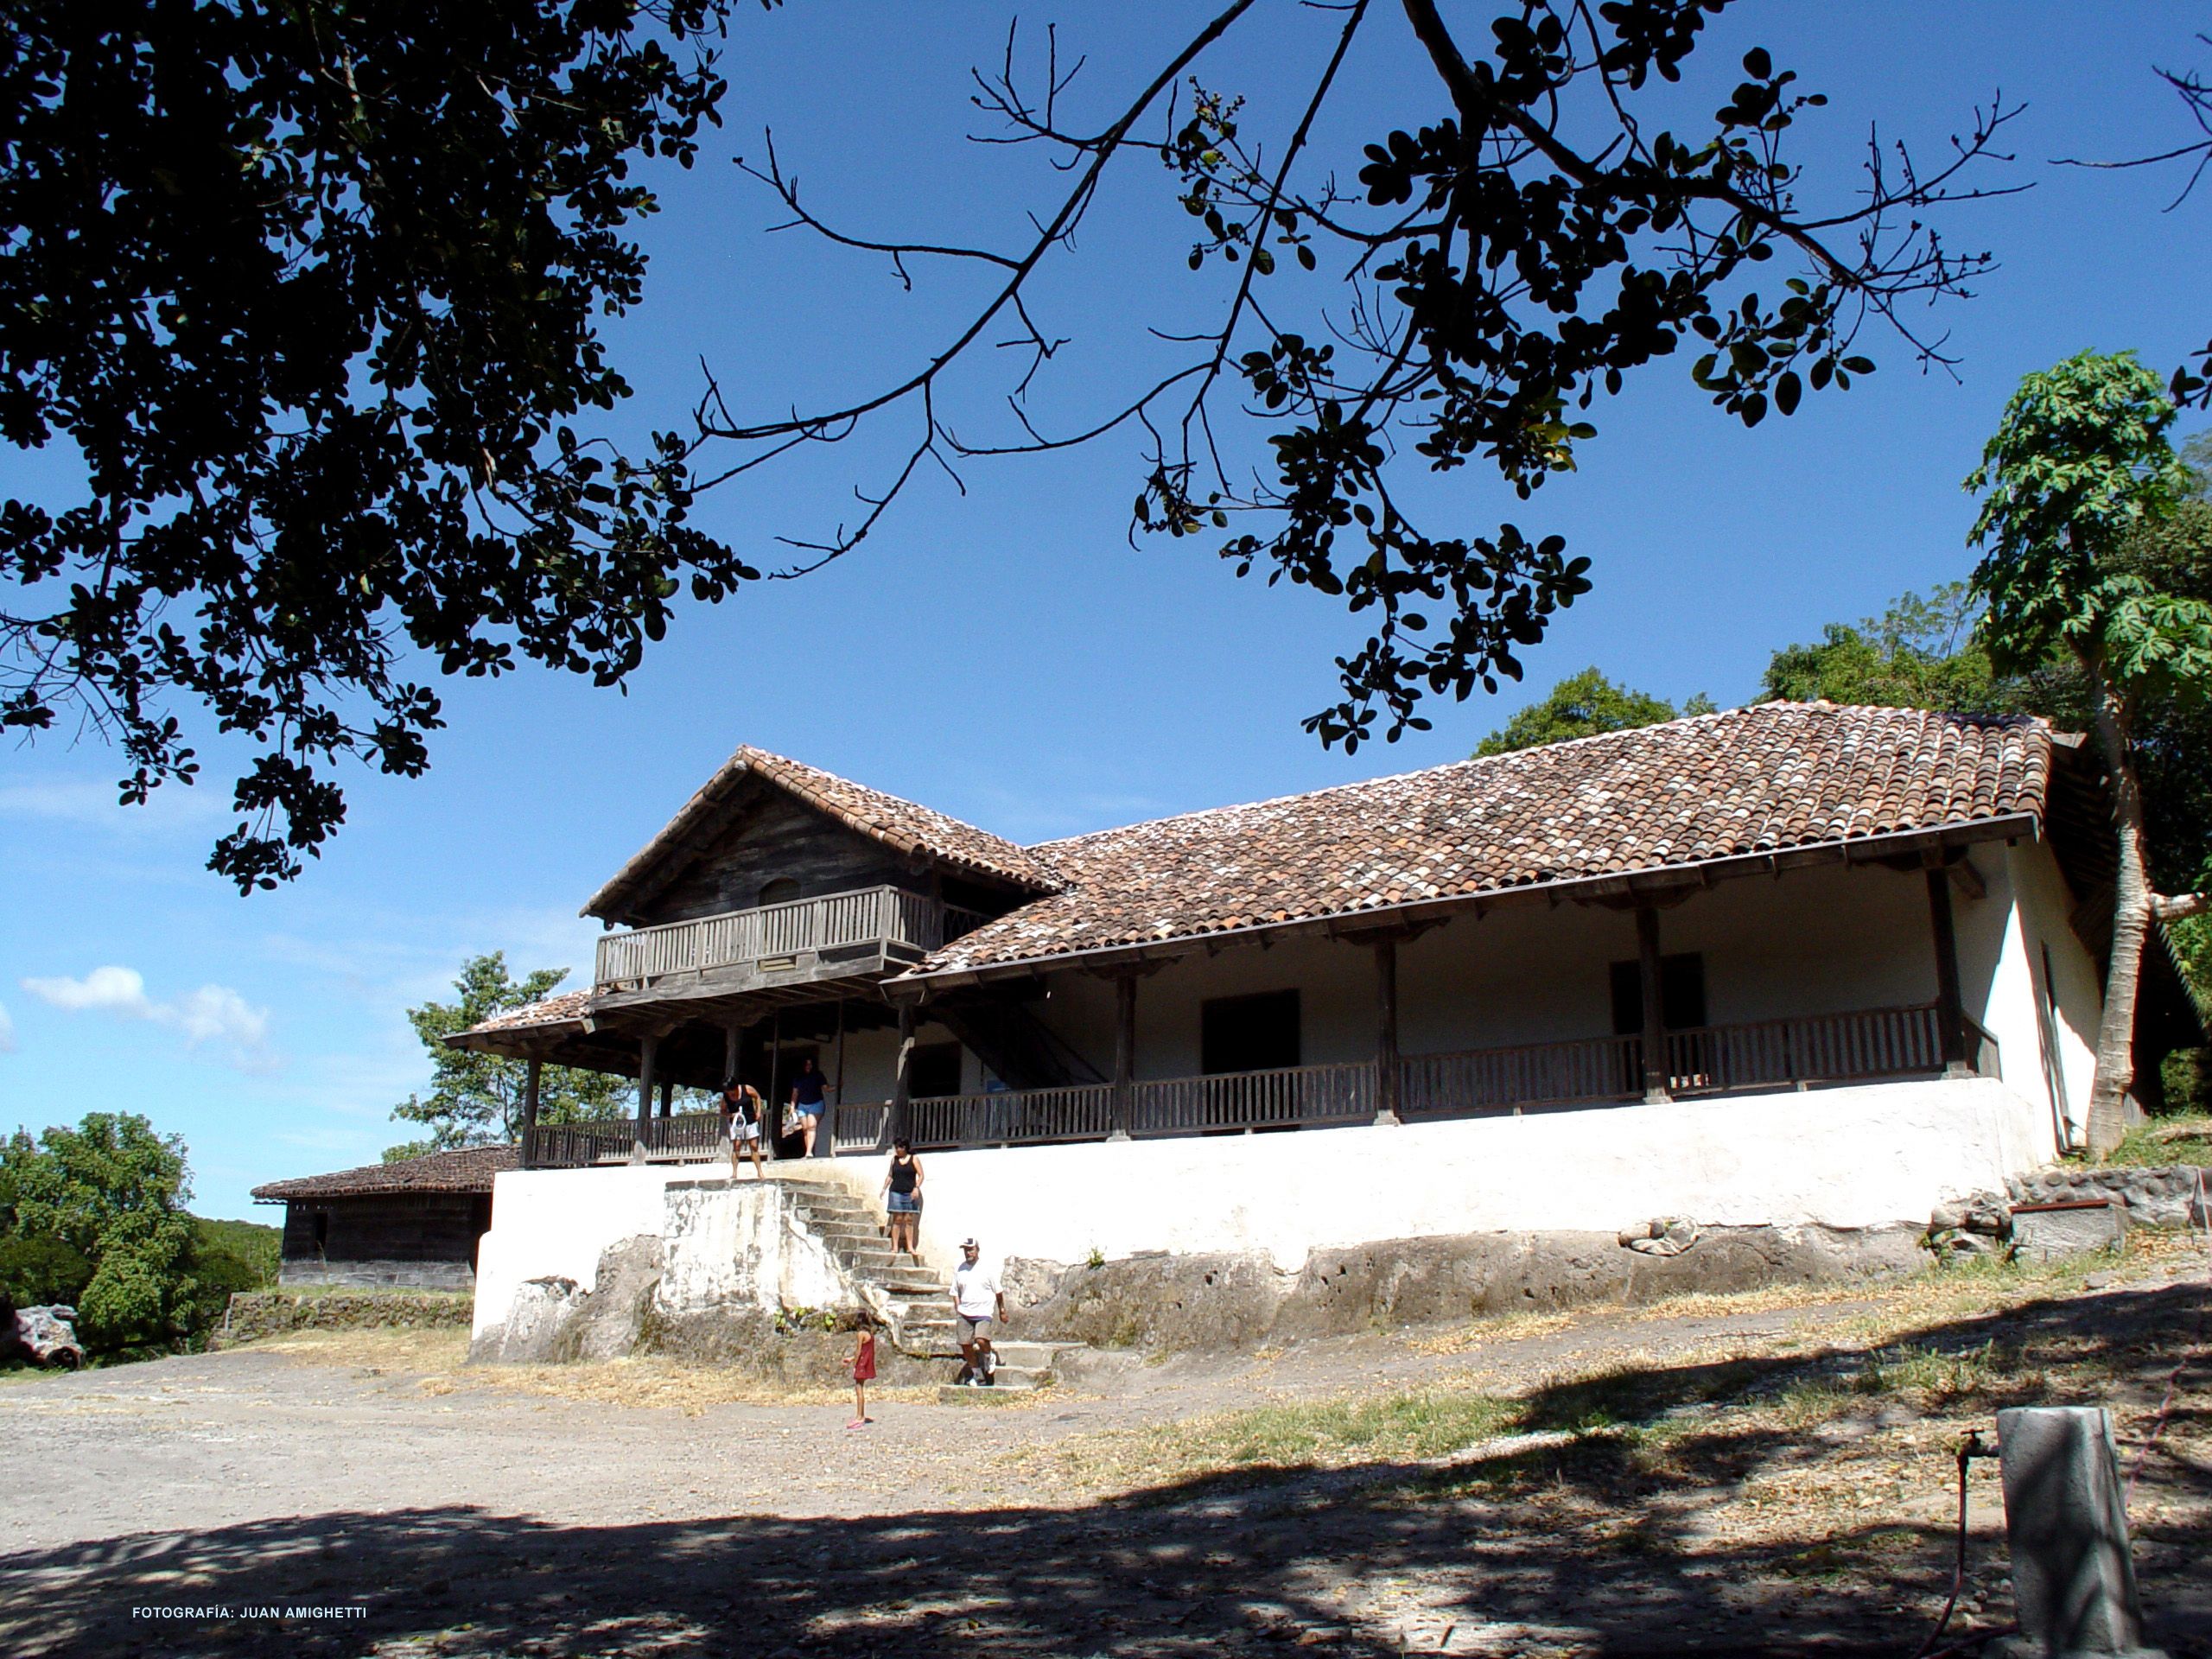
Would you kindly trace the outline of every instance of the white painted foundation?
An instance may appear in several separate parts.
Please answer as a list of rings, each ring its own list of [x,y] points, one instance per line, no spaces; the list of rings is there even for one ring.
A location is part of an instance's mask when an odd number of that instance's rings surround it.
[[[1925,1224],[1934,1206],[2050,1161],[2056,1149],[2050,1107],[1997,1081],[1919,1081],[1421,1124],[925,1154],[924,1255],[949,1271],[958,1239],[973,1233],[993,1262],[1013,1256],[1071,1263],[1098,1255],[1262,1253],[1282,1271],[1296,1272],[1313,1251],[1386,1240],[1499,1231],[1613,1231],[1659,1217],[1685,1217],[1704,1225],[1824,1225],[1845,1230]],[[720,1178],[713,1165],[668,1165],[504,1173],[495,1179],[494,1223],[479,1255],[477,1332],[504,1319],[525,1280],[558,1275],[593,1289],[601,1251],[625,1238],[670,1231],[668,1185]],[[774,1248],[768,1212],[723,1202],[671,1262],[687,1306],[711,1303],[729,1265]],[[879,1160],[850,1158],[781,1169],[779,1179],[834,1181],[874,1201],[882,1173]],[[829,1267],[796,1259],[742,1275],[812,1306]]]
[[[989,1259],[1019,1256],[1070,1263],[1146,1251],[1265,1253],[1280,1270],[1297,1271],[1312,1251],[1382,1240],[1496,1231],[1616,1230],[1658,1217],[1685,1217],[1705,1225],[1818,1224],[1846,1229],[1926,1224],[1932,1207],[2049,1161],[2055,1151],[2050,1109],[1993,1080],[1922,1081],[1421,1124],[925,1154],[924,1254],[948,1265],[962,1236],[976,1236]]]

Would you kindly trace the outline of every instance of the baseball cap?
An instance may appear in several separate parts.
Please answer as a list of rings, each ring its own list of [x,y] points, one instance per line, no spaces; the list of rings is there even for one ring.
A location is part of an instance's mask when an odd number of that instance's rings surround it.
[[[971,1236],[963,1240],[960,1246],[962,1249],[981,1249],[976,1238]]]

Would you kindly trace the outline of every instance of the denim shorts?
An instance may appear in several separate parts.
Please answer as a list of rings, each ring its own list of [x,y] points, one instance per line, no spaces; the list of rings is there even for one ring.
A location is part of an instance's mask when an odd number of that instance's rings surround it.
[[[919,1214],[921,1208],[920,1195],[914,1193],[901,1194],[894,1192],[887,1195],[887,1212],[893,1214]]]

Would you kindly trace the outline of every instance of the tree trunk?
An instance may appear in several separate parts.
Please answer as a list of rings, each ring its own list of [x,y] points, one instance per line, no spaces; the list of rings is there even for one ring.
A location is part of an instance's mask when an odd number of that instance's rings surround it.
[[[2142,954],[2154,899],[2145,866],[2143,802],[2129,747],[2129,709],[2093,656],[2082,652],[2080,656],[2095,697],[2097,734],[2112,778],[2117,856],[2110,956],[2087,1122],[2088,1149],[2099,1157],[2113,1150],[2125,1135],[2125,1103],[2133,1081],[2133,1040]]]

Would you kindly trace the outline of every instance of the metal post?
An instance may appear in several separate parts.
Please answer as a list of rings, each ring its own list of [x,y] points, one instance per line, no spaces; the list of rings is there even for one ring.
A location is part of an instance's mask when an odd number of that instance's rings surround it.
[[[1948,1077],[1972,1075],[1967,1058],[1963,1007],[1948,873],[1941,867],[1932,866],[1925,871],[1930,912],[1937,982],[1939,1036],[1945,1073]]]
[[[537,1128],[539,1109],[542,1058],[532,1055],[526,1062],[521,1141],[518,1161],[520,1167],[526,1169],[531,1167],[532,1141]]]
[[[1636,910],[1643,1020],[1643,1080],[1646,1103],[1662,1103],[1670,1100],[1658,911],[1647,904]]]
[[[1398,1126],[1402,1121],[1399,1109],[1402,1068],[1399,1038],[1397,1000],[1397,940],[1387,938],[1376,940],[1373,946],[1376,973],[1377,1002],[1376,1113],[1374,1121],[1377,1126]]]

